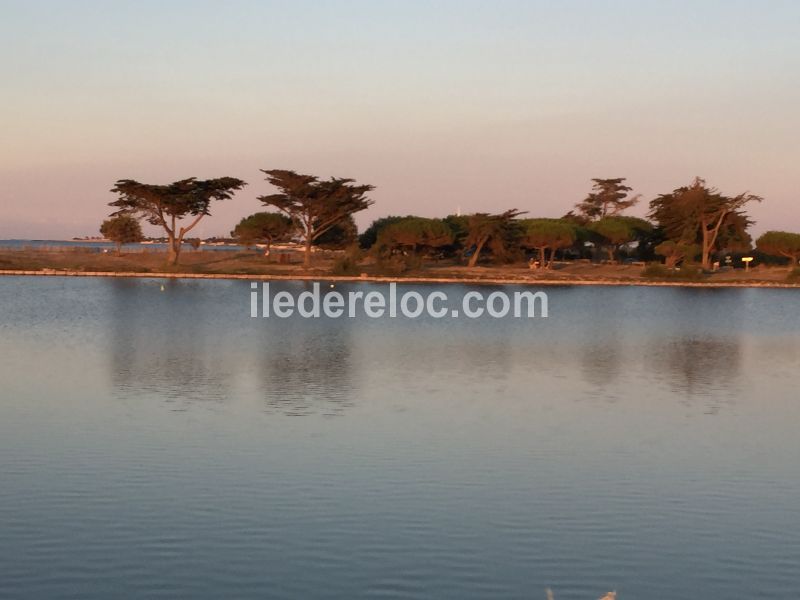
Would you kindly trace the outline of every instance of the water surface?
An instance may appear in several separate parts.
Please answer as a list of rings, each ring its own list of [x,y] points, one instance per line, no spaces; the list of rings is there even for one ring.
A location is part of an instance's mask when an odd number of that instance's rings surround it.
[[[790,290],[639,288],[550,288],[550,317],[545,320],[250,319],[248,281],[176,281],[5,277],[0,284],[0,597],[17,598],[544,598],[544,587],[552,587],[558,599],[593,599],[614,588],[621,600],[675,598],[794,598],[800,588],[800,439],[798,292]],[[273,283],[272,287],[300,291],[306,283]],[[451,296],[468,289],[449,285]]]

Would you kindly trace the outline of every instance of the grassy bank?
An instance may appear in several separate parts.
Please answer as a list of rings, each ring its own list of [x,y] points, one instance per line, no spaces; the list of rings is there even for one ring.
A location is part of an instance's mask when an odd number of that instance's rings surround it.
[[[334,258],[316,257],[313,268],[305,269],[300,265],[270,262],[257,252],[188,251],[182,254],[179,266],[166,266],[166,254],[154,252],[117,255],[85,252],[56,252],[27,250],[0,252],[0,275],[62,275],[233,278],[314,279],[441,282],[510,283],[580,285],[676,285],[719,287],[753,286],[800,287],[798,278],[789,279],[785,268],[759,267],[747,272],[740,270],[721,272],[689,278],[645,275],[642,265],[614,265],[579,262],[558,264],[553,270],[539,271],[530,270],[526,263],[470,268],[447,261],[424,263],[401,274],[385,272],[379,265],[366,261],[352,274],[337,276]]]

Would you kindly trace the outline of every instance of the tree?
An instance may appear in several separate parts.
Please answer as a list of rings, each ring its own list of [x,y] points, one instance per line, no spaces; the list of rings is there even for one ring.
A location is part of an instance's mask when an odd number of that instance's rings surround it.
[[[315,239],[314,246],[325,249],[332,250],[341,250],[353,246],[356,242],[358,238],[358,228],[352,215],[348,215]]]
[[[204,216],[210,215],[209,207],[212,201],[226,200],[232,198],[234,191],[241,189],[247,184],[243,181],[229,176],[215,179],[199,180],[192,178],[182,180],[166,185],[144,184],[133,180],[119,180],[111,191],[120,195],[119,199],[109,204],[119,209],[113,215],[137,215],[146,219],[150,224],[162,227],[167,234],[169,263],[175,265],[178,261],[184,236],[195,227]],[[193,218],[187,226],[180,226],[179,221],[187,216]]]
[[[523,232],[520,244],[526,248],[537,249],[539,253],[541,266],[548,269],[552,267],[556,250],[572,246],[577,238],[576,227],[571,223],[562,219],[530,219],[521,221]],[[550,257],[549,264],[546,260],[546,249],[550,249]]]
[[[633,242],[640,238],[641,234],[649,232],[652,228],[648,222],[634,217],[626,217],[619,216],[615,217],[605,217],[595,222],[590,225],[590,230],[599,236],[601,242],[606,248],[610,262],[615,262],[616,254],[620,247]]]
[[[244,218],[237,224],[231,234],[239,243],[245,246],[249,246],[260,243],[266,244],[265,255],[269,255],[272,243],[288,239],[295,228],[292,220],[283,214],[270,212],[259,212]]]
[[[748,225],[752,223],[741,210],[749,202],[760,202],[763,198],[746,192],[733,197],[720,194],[716,188],[708,187],[702,178],[697,177],[689,186],[678,188],[667,194],[662,194],[650,202],[650,216],[664,229],[668,238],[674,241],[699,242],[701,249],[701,262],[703,269],[711,269],[711,253],[716,247],[721,230],[726,226],[734,225],[738,222],[740,227]]]
[[[589,221],[597,220],[616,215],[638,203],[640,196],[638,195],[629,198],[628,195],[632,188],[624,184],[626,178],[619,178],[603,179],[595,178],[591,193],[581,202],[576,205],[579,215],[568,214],[576,218],[582,218]]]
[[[409,216],[391,224],[382,229],[378,236],[377,249],[407,249],[414,253],[421,249],[426,250],[433,250],[452,244],[454,240],[453,232],[443,220]]]
[[[107,239],[116,243],[116,250],[117,256],[121,256],[121,245],[128,243],[137,243],[143,240],[143,236],[141,226],[137,219],[129,215],[119,215],[103,221],[100,228],[100,233]]]
[[[467,232],[465,243],[467,248],[475,248],[467,266],[472,267],[476,265],[482,250],[486,247],[490,249],[494,255],[501,258],[508,255],[509,250],[519,233],[515,221],[516,217],[525,213],[516,209],[511,209],[499,214],[477,213],[467,217]]]
[[[758,238],[756,242],[756,246],[759,251],[772,256],[781,256],[789,259],[789,269],[792,270],[797,266],[800,259],[800,234],[781,231],[768,231]]]
[[[408,217],[396,216],[389,216],[375,219],[365,231],[359,235],[359,245],[361,248],[366,250],[374,246],[382,229],[391,224],[401,221]]]
[[[258,197],[263,204],[275,207],[293,220],[297,226],[305,246],[304,267],[310,267],[312,245],[321,235],[348,217],[369,207],[374,202],[365,195],[375,188],[371,185],[354,185],[354,180],[343,178],[331,178],[327,180],[321,180],[314,176],[301,174],[287,170],[261,170],[267,175],[266,179],[270,184],[279,189],[280,193]]]
[[[684,241],[677,241],[667,240],[654,247],[654,253],[665,258],[665,264],[667,268],[673,269],[682,261],[693,258],[700,252],[699,245]]]

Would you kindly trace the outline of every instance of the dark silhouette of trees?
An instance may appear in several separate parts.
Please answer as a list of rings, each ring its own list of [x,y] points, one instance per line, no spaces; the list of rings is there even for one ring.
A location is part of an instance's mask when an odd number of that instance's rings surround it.
[[[629,197],[632,188],[624,184],[627,178],[619,178],[603,179],[595,178],[591,193],[581,202],[576,205],[579,215],[575,215],[571,212],[567,215],[577,216],[587,221],[593,221],[616,215],[633,206],[638,202],[640,195]]]
[[[516,209],[511,209],[499,214],[477,213],[467,217],[467,234],[465,240],[465,246],[469,249],[474,248],[468,264],[469,267],[474,267],[477,263],[483,249],[488,248],[494,256],[501,259],[508,256],[518,240],[520,232],[516,218],[525,213]]]
[[[337,250],[347,248],[352,246],[358,241],[358,228],[352,215],[349,215],[327,230],[315,239],[314,246],[328,250]]]
[[[111,191],[120,195],[119,199],[108,204],[119,209],[112,216],[127,215],[140,216],[146,219],[150,224],[162,227],[167,234],[168,248],[168,262],[173,265],[177,264],[185,235],[195,227],[203,217],[211,214],[209,208],[212,201],[226,200],[232,198],[234,191],[240,190],[247,184],[243,181],[229,176],[215,179],[201,180],[190,178],[165,185],[146,184],[131,180],[119,180]],[[180,220],[191,216],[191,221],[185,226],[180,226]]]
[[[275,207],[293,220],[297,226],[305,246],[304,266],[309,268],[311,261],[311,249],[314,242],[327,231],[348,217],[369,207],[374,202],[365,195],[375,188],[371,185],[354,185],[354,180],[343,178],[331,178],[327,180],[321,180],[315,176],[299,174],[289,170],[261,170],[267,175],[266,179],[270,184],[279,189],[279,193],[258,197],[263,204]]]
[[[667,268],[674,269],[677,265],[685,260],[690,260],[700,253],[699,245],[681,240],[677,241],[667,240],[654,247],[654,253],[665,258],[665,264]]]
[[[760,202],[762,198],[747,192],[734,196],[723,196],[716,188],[708,187],[703,179],[698,177],[688,186],[681,187],[668,194],[662,194],[650,202],[650,217],[663,229],[670,240],[677,242],[699,242],[701,249],[701,262],[703,269],[711,269],[711,255],[720,239],[720,233],[727,225],[743,231],[751,222],[742,210],[750,202]]]
[[[374,220],[369,227],[360,234],[358,239],[360,247],[365,250],[369,249],[374,246],[382,229],[391,224],[401,221],[408,217],[398,216],[388,216]]]
[[[789,259],[789,269],[792,270],[797,266],[800,259],[800,234],[780,231],[768,231],[758,238],[756,242],[757,249],[767,255],[774,256],[784,257]]]
[[[132,216],[123,214],[111,218],[102,222],[100,229],[100,233],[107,239],[116,243],[116,255],[121,256],[121,245],[128,243],[137,243],[143,240],[143,236],[141,226],[138,220]]]

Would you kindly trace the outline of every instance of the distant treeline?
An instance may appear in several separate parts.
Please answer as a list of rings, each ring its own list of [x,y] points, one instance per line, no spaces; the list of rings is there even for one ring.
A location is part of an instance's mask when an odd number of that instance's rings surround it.
[[[626,178],[593,179],[590,193],[560,218],[533,218],[526,212],[511,208],[499,213],[479,213],[432,218],[410,215],[378,218],[359,235],[353,216],[374,204],[368,195],[375,187],[344,178],[323,179],[286,170],[263,170],[275,193],[258,197],[266,210],[244,217],[230,235],[245,247],[263,243],[269,249],[274,242],[297,241],[305,248],[305,266],[310,265],[313,247],[361,249],[380,259],[407,257],[416,261],[425,258],[449,258],[473,266],[486,262],[505,263],[528,259],[547,270],[556,260],[585,258],[615,262],[623,258],[642,261],[663,260],[668,268],[695,262],[708,271],[727,255],[752,252],[754,243],[748,231],[753,222],[744,210],[749,203],[763,201],[759,196],[746,192],[733,196],[724,195],[700,178],[650,200],[646,219],[623,214],[642,200],[626,183]],[[247,183],[232,176],[209,180],[187,179],[164,185],[146,184],[131,180],[119,180],[112,190],[119,198],[110,203],[116,210],[100,229],[105,237],[121,244],[142,240],[140,219],[164,229],[170,262],[176,264],[187,235],[201,219],[209,215],[212,201],[229,199]],[[755,241],[759,252],[796,264],[800,255],[800,234],[770,231]]]

